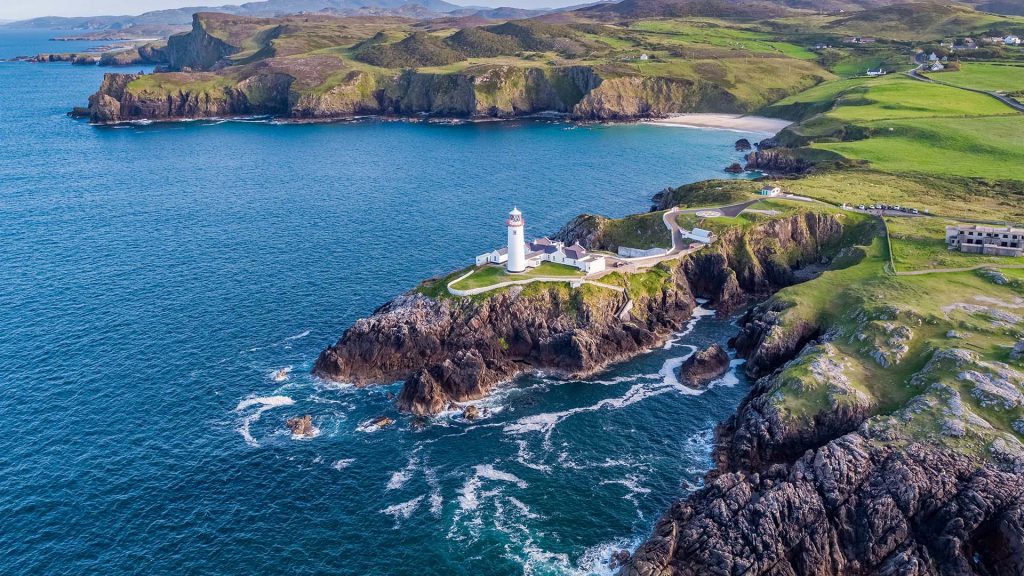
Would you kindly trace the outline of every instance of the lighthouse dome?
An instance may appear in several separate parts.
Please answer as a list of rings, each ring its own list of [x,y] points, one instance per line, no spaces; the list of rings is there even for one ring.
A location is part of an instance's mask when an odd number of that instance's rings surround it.
[[[521,212],[517,208],[513,208],[509,215],[507,222],[508,226],[521,226],[525,223]]]

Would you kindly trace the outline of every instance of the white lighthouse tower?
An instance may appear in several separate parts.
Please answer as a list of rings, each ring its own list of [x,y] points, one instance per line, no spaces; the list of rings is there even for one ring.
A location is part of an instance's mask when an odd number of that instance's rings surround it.
[[[524,272],[526,267],[525,253],[524,220],[521,213],[516,207],[509,214],[507,222],[508,232],[507,260],[506,267],[507,271],[513,273]]]

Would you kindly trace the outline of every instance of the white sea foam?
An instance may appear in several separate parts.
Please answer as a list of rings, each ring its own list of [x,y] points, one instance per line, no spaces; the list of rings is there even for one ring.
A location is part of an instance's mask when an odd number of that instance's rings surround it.
[[[253,407],[257,407],[255,411],[243,418],[238,431],[240,432],[247,444],[254,447],[259,445],[250,432],[251,425],[259,420],[263,412],[277,407],[293,405],[295,401],[289,397],[281,395],[275,396],[249,398],[241,401],[236,407],[235,412],[240,412],[245,411]]]
[[[402,470],[393,473],[386,487],[387,490],[396,490],[402,488],[407,483],[411,476],[411,473],[407,470]]]
[[[467,478],[458,498],[459,503],[462,511],[468,511],[475,510],[479,505],[479,501],[477,492],[480,487],[481,483],[479,476],[474,475]]]
[[[487,464],[485,465],[477,465],[475,468],[476,476],[481,478],[512,483],[516,484],[520,488],[526,488],[528,484],[516,476],[510,473],[503,472],[494,468],[492,465]]]
[[[664,383],[660,386],[653,385],[649,382],[641,382],[633,385],[620,397],[604,399],[592,405],[551,413],[544,413],[525,417],[505,425],[504,432],[508,434],[523,434],[531,432],[540,432],[545,434],[545,438],[549,439],[550,433],[560,422],[569,417],[577,414],[605,409],[620,409],[631,405],[653,396],[676,390],[689,394],[698,394],[698,391],[684,389],[680,386],[673,385],[668,381],[675,378],[670,372],[666,373],[666,366],[660,373]],[[682,358],[666,361],[666,365],[677,360],[676,369],[682,362]]]
[[[356,459],[340,459],[332,463],[331,468],[340,471],[350,466]]]
[[[530,510],[529,506],[521,501],[514,497],[509,497],[508,500],[514,507],[518,509],[522,516],[528,519],[538,519],[542,517],[534,513]]]
[[[430,501],[430,513],[436,517],[440,517],[442,510],[443,502],[443,498],[441,494],[441,487],[435,471],[430,468],[424,468],[424,475],[428,485],[431,490],[429,499]]]
[[[625,538],[596,545],[584,551],[577,562],[577,566],[567,573],[574,575],[585,576],[611,576],[618,573],[618,568],[611,568],[609,564],[612,554],[621,550],[634,551],[640,544],[642,540],[638,538]]]
[[[421,495],[409,501],[393,505],[379,511],[393,517],[395,521],[395,528],[400,527],[400,521],[409,519],[420,505],[425,496]]]
[[[309,335],[311,332],[310,330],[306,330],[298,334],[284,338],[287,341],[295,340],[303,338]]]

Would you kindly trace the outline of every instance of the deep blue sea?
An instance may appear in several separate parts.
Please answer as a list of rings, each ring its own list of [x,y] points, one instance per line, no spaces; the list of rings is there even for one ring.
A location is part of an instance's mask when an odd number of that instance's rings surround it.
[[[671,372],[694,347],[725,340],[734,330],[729,321],[705,316],[668,346],[582,383],[537,375],[518,380],[485,401],[493,416],[471,425],[446,415],[415,431],[386,398],[398,385],[359,389],[315,380],[307,374],[318,352],[355,320],[426,277],[464,266],[475,255],[504,241],[504,216],[514,203],[525,212],[530,234],[550,233],[581,211],[617,216],[648,209],[650,196],[664,187],[715,176],[734,159],[737,133],[647,126],[572,126],[559,123],[493,123],[453,126],[394,123],[280,125],[263,122],[202,122],[98,128],[64,116],[97,88],[105,68],[0,62],[0,554],[1,574],[381,574],[410,575],[601,574],[611,550],[636,546],[671,502],[693,490],[708,467],[713,426],[732,412],[749,384],[733,373],[700,395],[679,386]],[[81,49],[86,43],[52,43],[48,33],[0,31],[0,57]],[[321,433],[311,440],[293,440],[283,420],[309,412]],[[396,418],[395,426],[374,432],[364,423],[380,414]],[[274,382],[273,371],[293,368],[286,382]]]

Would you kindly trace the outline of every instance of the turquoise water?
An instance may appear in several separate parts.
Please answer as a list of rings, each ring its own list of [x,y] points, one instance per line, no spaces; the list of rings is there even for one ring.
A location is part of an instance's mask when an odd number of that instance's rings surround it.
[[[636,545],[671,501],[691,491],[709,465],[711,430],[741,399],[748,384],[734,373],[700,395],[678,386],[670,372],[693,347],[724,340],[735,330],[728,321],[704,317],[667,348],[621,365],[587,382],[567,382],[536,375],[521,379],[486,401],[494,416],[470,425],[446,414],[415,432],[387,399],[398,385],[360,390],[315,380],[307,375],[316,354],[356,319],[425,277],[454,269],[503,239],[503,215],[515,203],[525,211],[530,234],[550,233],[580,211],[617,216],[647,209],[649,195],[669,185],[720,175],[720,168],[735,159],[735,133],[641,126],[571,127],[548,123],[431,126],[402,123],[312,125],[224,122],[96,128],[63,115],[97,87],[104,69],[0,62],[0,387],[0,573],[91,574],[539,574],[600,573],[611,549]],[[82,47],[45,42],[46,34],[0,32],[0,57]],[[293,440],[283,427],[284,418],[310,413],[321,434],[310,440]],[[364,423],[381,414],[397,418],[396,426],[371,433]],[[270,374],[290,365],[289,380],[276,383]]]

